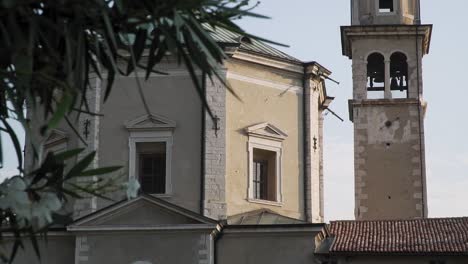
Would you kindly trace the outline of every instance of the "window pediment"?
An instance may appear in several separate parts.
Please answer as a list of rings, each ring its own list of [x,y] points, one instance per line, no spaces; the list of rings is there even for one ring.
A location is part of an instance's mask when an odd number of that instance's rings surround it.
[[[160,115],[152,114],[146,114],[137,118],[126,122],[125,125],[126,129],[132,131],[142,131],[163,130],[173,130],[176,126],[176,122],[165,117]]]
[[[253,126],[247,127],[245,130],[248,135],[251,136],[263,138],[270,139],[278,141],[282,141],[287,138],[288,135],[284,132],[278,128],[271,124],[267,123],[262,123]]]
[[[44,146],[45,148],[49,148],[57,145],[65,143],[68,141],[68,137],[66,132],[57,129],[53,129],[47,138],[44,142]]]

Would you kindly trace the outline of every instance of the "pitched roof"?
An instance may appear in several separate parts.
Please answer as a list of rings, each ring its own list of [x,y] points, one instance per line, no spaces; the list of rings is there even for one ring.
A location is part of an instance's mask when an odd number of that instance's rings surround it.
[[[230,45],[234,45],[239,46],[239,50],[244,51],[250,53],[258,54],[269,57],[281,60],[295,63],[302,64],[302,61],[279,50],[261,41],[256,40],[251,38],[245,37],[237,33],[232,32],[223,28],[217,27],[216,29],[206,24],[204,26],[207,31],[210,32],[213,39],[219,43]]]
[[[228,217],[227,221],[228,225],[268,225],[289,224],[303,224],[306,223],[300,220],[283,216],[273,211],[266,209],[257,210],[232,216]]]
[[[404,255],[424,255],[428,254],[439,255],[468,255],[468,217],[461,218],[420,219],[410,220],[361,221],[340,221],[332,222],[329,226],[329,234],[334,240],[329,249],[329,253],[334,254],[378,254],[387,255],[391,254]]]

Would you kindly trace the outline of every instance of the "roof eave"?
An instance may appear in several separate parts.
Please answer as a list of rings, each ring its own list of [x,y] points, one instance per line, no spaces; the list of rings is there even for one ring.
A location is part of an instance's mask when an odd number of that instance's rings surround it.
[[[326,77],[330,76],[332,73],[331,71],[319,63],[315,61],[311,61],[309,62],[304,62],[303,65],[306,70],[307,71],[311,73],[322,75]]]
[[[295,73],[304,74],[304,69],[301,61],[293,61],[285,59],[258,53],[241,49],[239,49],[234,53],[232,54],[231,58],[232,58],[248,62],[270,67]]]

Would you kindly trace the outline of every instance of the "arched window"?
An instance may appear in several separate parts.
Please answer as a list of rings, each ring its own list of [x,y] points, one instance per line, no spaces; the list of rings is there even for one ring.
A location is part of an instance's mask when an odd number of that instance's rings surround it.
[[[375,99],[384,98],[385,82],[385,69],[384,56],[379,53],[373,53],[367,57],[367,92],[368,90],[367,97],[369,99]]]
[[[407,59],[406,55],[400,52],[396,52],[391,55],[390,62],[390,88],[392,92],[392,98],[408,98],[408,68]]]

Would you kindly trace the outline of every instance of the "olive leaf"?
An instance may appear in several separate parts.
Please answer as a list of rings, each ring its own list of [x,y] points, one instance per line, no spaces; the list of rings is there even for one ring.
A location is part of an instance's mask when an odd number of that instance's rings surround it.
[[[105,79],[103,100],[109,100],[117,76],[134,74],[138,71],[144,71],[146,80],[153,74],[167,74],[156,69],[157,65],[167,56],[174,56],[188,71],[202,104],[212,118],[216,118],[207,103],[204,92],[207,80],[217,80],[235,95],[221,74],[221,66],[227,57],[222,47],[212,38],[212,32],[220,28],[255,39],[269,41],[248,34],[235,24],[235,20],[244,17],[266,18],[251,11],[258,3],[250,4],[248,0],[147,0],[143,1],[125,0],[36,0],[24,1],[0,0],[0,168],[3,160],[1,145],[2,137],[9,137],[13,143],[18,162],[18,176],[0,183],[0,224],[4,227],[0,234],[1,243],[3,231],[12,233],[14,241],[11,252],[0,252],[0,258],[5,262],[12,262],[18,251],[23,248],[23,239],[29,238],[36,253],[40,257],[37,235],[46,231],[65,203],[90,195],[107,199],[106,193],[126,189],[128,198],[132,198],[138,193],[139,183],[134,178],[122,185],[122,180],[114,177],[121,167],[93,168],[96,149],[83,156],[84,149],[75,149],[60,153],[50,153],[41,159],[41,142],[35,137],[30,137],[27,147],[32,155],[34,168],[23,168],[23,150],[17,133],[10,124],[12,119],[19,121],[28,135],[48,135],[52,129],[66,124],[86,146],[86,140],[81,137],[76,124],[81,115],[98,116],[90,110],[87,93],[93,89],[91,80],[95,78]],[[143,104],[149,112],[139,78],[134,79]],[[30,119],[38,114],[41,118]]]

